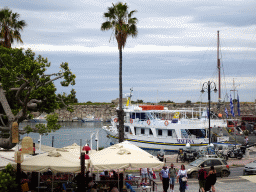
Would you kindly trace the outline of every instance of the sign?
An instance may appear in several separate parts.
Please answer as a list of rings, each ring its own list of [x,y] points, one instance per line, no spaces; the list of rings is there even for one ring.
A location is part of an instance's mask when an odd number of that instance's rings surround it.
[[[191,139],[177,139],[177,142],[180,144],[186,144],[187,143],[194,144],[194,141]]]
[[[31,137],[24,137],[22,140],[21,144],[22,144],[21,152],[24,154],[25,153],[29,154],[33,154],[33,141]]]
[[[173,117],[173,118],[178,119],[179,117],[180,112],[175,112],[174,116]]]
[[[13,122],[12,125],[12,143],[18,143],[19,141],[19,126],[17,122]]]
[[[23,154],[22,155],[21,151],[16,151],[14,155],[15,162],[18,163],[22,163],[24,159]]]

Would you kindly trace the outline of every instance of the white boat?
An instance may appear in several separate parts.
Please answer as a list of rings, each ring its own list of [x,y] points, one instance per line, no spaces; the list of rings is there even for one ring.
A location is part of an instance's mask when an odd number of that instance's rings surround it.
[[[46,114],[41,114],[41,115],[37,117],[30,120],[30,122],[35,123],[46,123],[47,122],[46,119]]]
[[[142,148],[148,150],[159,150],[163,149],[166,151],[177,151],[181,148],[185,149],[187,143],[189,143],[192,148],[197,148],[201,146],[205,146],[209,144],[208,134],[209,122],[208,118],[206,116],[207,110],[197,111],[193,109],[170,110],[159,105],[128,105],[123,108],[125,113],[124,122],[124,127],[125,139]],[[114,116],[111,121],[111,126],[103,126],[103,129],[106,131],[107,135],[112,140],[113,144],[118,142],[118,121],[117,116]],[[227,127],[227,121],[220,119],[211,119],[211,127]],[[228,141],[229,137],[222,137],[217,139],[220,141]],[[189,114],[190,118],[187,118]]]
[[[84,122],[101,122],[104,120],[102,118],[98,118],[93,116],[94,115],[89,115],[85,118],[82,118],[81,121]]]

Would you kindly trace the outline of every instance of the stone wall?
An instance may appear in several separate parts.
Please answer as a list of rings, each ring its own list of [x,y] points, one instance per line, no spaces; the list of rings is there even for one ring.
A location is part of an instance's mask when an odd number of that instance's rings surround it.
[[[74,110],[73,114],[68,111],[64,109],[56,110],[55,112],[59,114],[59,121],[72,121],[72,119],[76,117],[81,118],[85,118],[89,115],[93,115],[98,118],[102,118],[105,121],[111,119],[112,116],[116,115],[116,111],[117,103],[116,105],[112,104],[106,104],[102,105],[73,105]],[[256,104],[254,103],[241,103],[240,106],[240,114],[243,115],[256,115]],[[169,109],[172,110],[183,108],[192,108],[196,110],[200,107],[200,104],[196,103],[193,103],[189,105],[187,105],[183,103],[173,103],[169,104],[162,104]],[[225,117],[225,113],[224,112],[226,106],[230,116],[230,108],[229,103],[220,106],[220,109],[217,109],[217,104],[212,102],[211,107],[211,111],[212,111],[217,114],[222,113],[224,118]],[[205,104],[201,104],[201,108],[202,107],[208,107],[208,103],[203,103]],[[235,104],[234,106],[236,115],[237,117],[237,105]]]

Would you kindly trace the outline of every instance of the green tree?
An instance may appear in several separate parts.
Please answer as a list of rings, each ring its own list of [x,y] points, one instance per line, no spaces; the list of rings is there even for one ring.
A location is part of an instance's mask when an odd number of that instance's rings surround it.
[[[107,21],[103,23],[102,22],[101,29],[102,31],[111,30],[113,30],[115,37],[117,41],[119,53],[119,110],[117,111],[119,124],[119,142],[122,142],[124,139],[124,114],[122,106],[122,50],[124,47],[126,43],[126,41],[129,36],[136,37],[138,32],[137,27],[136,25],[138,21],[136,17],[132,17],[135,12],[138,12],[135,10],[128,12],[128,7],[126,3],[124,4],[120,2],[119,2],[110,7],[108,7],[108,12],[104,12],[104,18],[108,20]]]
[[[27,24],[26,23],[24,20],[18,20],[20,15],[17,13],[12,13],[11,9],[5,8],[1,10],[0,11],[0,30],[1,30],[0,34],[0,38],[3,39],[0,43],[3,46],[7,48],[11,48],[11,44],[14,42],[14,38],[17,42],[19,42],[23,43],[20,32]]]
[[[9,164],[1,171],[0,172],[0,192],[10,192],[17,191],[18,187],[18,186],[16,182],[16,174],[11,164]]]
[[[19,123],[26,119],[32,118],[31,112],[36,111],[48,113],[52,113],[56,109],[60,108],[62,103],[61,99],[56,96],[56,88],[53,82],[59,79],[64,79],[60,82],[62,86],[75,85],[75,75],[70,70],[67,63],[60,64],[61,71],[51,74],[47,74],[47,70],[51,65],[46,57],[45,59],[40,55],[36,57],[34,53],[29,49],[25,51],[21,49],[16,49],[1,47],[0,45],[0,103],[1,101],[0,110],[0,131],[3,133],[9,133],[9,138],[0,138],[0,146],[7,149],[12,147],[16,144],[12,144],[11,140],[11,126],[14,121]],[[26,132],[35,131],[41,133],[41,134],[50,132],[59,129],[60,127],[57,123],[58,115],[56,114],[46,116],[48,121],[47,126],[42,124],[35,127],[26,127]]]

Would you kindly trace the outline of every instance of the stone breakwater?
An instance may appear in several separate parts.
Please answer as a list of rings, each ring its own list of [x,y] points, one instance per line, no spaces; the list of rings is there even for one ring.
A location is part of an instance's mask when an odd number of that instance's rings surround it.
[[[72,105],[74,112],[70,112],[65,109],[61,109],[55,110],[55,113],[59,114],[59,121],[73,121],[71,120],[77,117],[78,118],[85,118],[89,116],[93,116],[96,118],[102,118],[104,122],[105,121],[110,120],[112,116],[116,115],[116,109],[117,105],[115,104],[103,104],[101,105]],[[184,108],[192,108],[197,111],[200,106],[200,104],[194,103],[190,104],[178,103],[172,103],[168,104],[160,104],[162,105],[170,110],[172,110]],[[240,103],[240,114],[243,115],[256,115],[256,104],[254,103]],[[216,103],[211,103],[211,111],[212,111],[217,114],[222,113],[223,114],[223,118],[227,116],[225,115],[224,110],[226,106],[227,108],[230,116],[230,110],[229,103],[226,103],[226,105],[221,105],[219,110]],[[205,104],[201,104],[201,107],[208,107],[208,103],[203,103]],[[234,105],[236,116],[237,118],[237,107],[238,106]],[[189,118],[189,113],[188,116]]]

